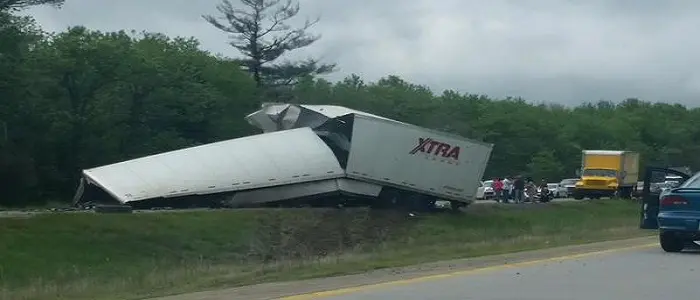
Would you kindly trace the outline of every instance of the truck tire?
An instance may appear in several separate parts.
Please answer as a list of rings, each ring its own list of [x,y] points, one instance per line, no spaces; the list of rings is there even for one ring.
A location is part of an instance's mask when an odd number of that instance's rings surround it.
[[[659,236],[660,244],[662,248],[665,252],[674,253],[681,252],[685,246],[685,241],[677,237],[672,233],[666,232],[662,232]]]
[[[571,196],[576,200],[580,200],[584,199],[584,196],[581,194],[579,193],[575,193]]]

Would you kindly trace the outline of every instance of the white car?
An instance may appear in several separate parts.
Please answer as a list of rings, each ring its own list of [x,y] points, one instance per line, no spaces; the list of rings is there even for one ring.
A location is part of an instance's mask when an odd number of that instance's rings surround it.
[[[561,197],[559,189],[559,184],[557,183],[549,183],[548,182],[547,187],[552,195],[556,198],[560,198]]]
[[[493,180],[486,180],[488,181],[483,181],[481,182],[479,187],[477,190],[476,199],[479,200],[489,200],[494,198],[495,197],[495,193],[492,186],[493,182]]]
[[[569,179],[565,179],[561,181],[558,185],[558,193],[559,197],[567,198],[570,197],[573,192],[575,188],[575,184],[580,180],[577,178],[571,178]]]
[[[480,182],[480,185],[477,190],[476,197],[477,200],[484,200],[485,196],[485,188],[483,182]]]
[[[495,198],[495,193],[492,186],[493,184],[493,180],[486,180],[488,181],[484,181],[482,185],[483,185],[484,189],[483,199],[489,200]]]

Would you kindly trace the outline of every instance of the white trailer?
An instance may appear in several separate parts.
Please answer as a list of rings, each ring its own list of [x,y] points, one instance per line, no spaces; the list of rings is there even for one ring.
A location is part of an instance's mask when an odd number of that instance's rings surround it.
[[[90,201],[101,194],[96,191],[87,192],[86,187],[97,187],[113,199],[123,204],[139,204],[147,206],[167,203],[172,206],[192,205],[186,200],[197,196],[239,192],[234,194],[238,198],[252,198],[249,202],[256,202],[255,196],[268,188],[282,186],[297,186],[304,183],[317,182],[297,192],[302,195],[291,195],[287,188],[275,197],[266,199],[266,201],[282,200],[278,197],[303,196],[303,193],[319,193],[319,182],[330,181],[344,176],[344,172],[331,150],[309,127],[257,135],[235,139],[163,153],[85,170],[75,201],[80,202]]]
[[[345,171],[348,178],[375,183],[393,188],[396,198],[421,195],[433,200],[444,199],[467,203],[473,201],[491,152],[491,146],[419,127],[360,115],[354,116],[352,138],[347,165]],[[397,190],[413,192],[410,194],[397,192]]]
[[[261,110],[246,117],[250,123],[262,129],[266,133],[163,153],[86,170],[75,198],[75,204],[98,199],[100,194],[118,202],[138,207],[161,206],[181,207],[209,203],[224,203],[235,206],[285,205],[309,204],[321,206],[343,204],[390,206],[405,204],[414,208],[428,207],[439,199],[449,200],[458,206],[465,206],[473,201],[492,149],[492,145],[337,106],[321,106],[278,104],[265,104]]]
[[[474,199],[489,158],[493,145],[442,132],[428,129],[367,113],[338,106],[326,105],[296,105],[271,103],[263,104],[263,108],[247,117],[249,122],[267,132],[308,126],[321,136],[334,151],[341,165],[345,170],[346,178],[376,184],[382,187],[381,200],[414,199],[429,204],[437,198],[457,202],[463,205],[471,203]]]

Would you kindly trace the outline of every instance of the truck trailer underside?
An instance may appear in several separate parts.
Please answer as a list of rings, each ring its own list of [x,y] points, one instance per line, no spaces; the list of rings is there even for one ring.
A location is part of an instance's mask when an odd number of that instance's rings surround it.
[[[354,124],[358,117],[407,126],[411,125],[343,107],[281,104],[264,104],[262,109],[247,116],[247,121],[265,133],[158,154],[85,170],[74,198],[75,205],[96,204],[123,204],[139,209],[162,207],[182,208],[203,207],[225,207],[310,206],[319,207],[342,206],[406,207],[416,210],[432,207],[437,199],[450,200],[456,208],[471,203],[474,194],[467,190],[459,192],[447,185],[445,190],[422,187],[420,183],[394,178],[374,178],[363,171],[357,172],[348,171]]]

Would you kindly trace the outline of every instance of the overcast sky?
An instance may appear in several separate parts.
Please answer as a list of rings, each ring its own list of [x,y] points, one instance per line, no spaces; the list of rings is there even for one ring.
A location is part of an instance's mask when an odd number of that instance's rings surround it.
[[[573,104],[602,99],[618,101],[628,97],[635,97],[656,102],[676,102],[700,107],[700,1],[693,0],[440,0],[301,0],[300,18],[320,16],[322,21],[312,30],[324,36],[320,41],[294,55],[298,57],[315,56],[338,64],[340,70],[329,79],[336,80],[355,73],[370,81],[391,74],[398,75],[411,82],[427,85],[437,91],[449,89],[498,97],[521,96],[531,101]],[[226,36],[203,20],[200,15],[216,13],[217,0],[68,0],[63,8],[38,7],[27,10],[47,31],[60,31],[74,24],[102,30],[144,30],[176,35],[197,37],[205,49],[229,56],[239,55],[227,43]]]

